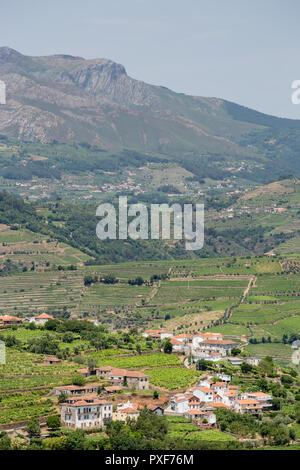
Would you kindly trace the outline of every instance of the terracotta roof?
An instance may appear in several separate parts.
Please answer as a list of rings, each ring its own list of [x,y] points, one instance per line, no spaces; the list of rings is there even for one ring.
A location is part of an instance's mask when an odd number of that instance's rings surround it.
[[[209,388],[205,387],[199,387],[199,389],[205,393],[212,393],[212,392]]]
[[[227,389],[227,382],[216,382],[216,383],[212,385],[212,387],[216,387],[216,386],[218,387],[223,386],[221,387],[226,387]]]
[[[73,403],[63,403],[63,405],[78,407],[83,406],[104,405],[112,405],[112,402],[102,400],[98,399],[90,400],[91,401],[86,400],[83,398],[79,399],[81,400],[77,400]]]
[[[174,400],[178,403],[183,402],[188,400],[188,397],[179,397],[181,398],[177,398]]]
[[[237,344],[236,342],[229,340],[219,340],[207,339],[202,342],[201,345],[205,344],[220,345],[233,345]]]
[[[272,395],[268,394],[267,394],[263,392],[248,392],[248,395],[260,397],[268,397]]]
[[[193,397],[189,399],[189,403],[194,403],[192,402],[199,403],[200,401],[200,399],[198,397],[194,396]]]
[[[45,313],[43,313],[35,317],[37,319],[54,319],[54,317]]]
[[[131,414],[132,413],[137,413],[139,412],[137,408],[138,407],[129,407],[122,409],[118,410],[118,412],[123,413]]]
[[[153,411],[154,410],[158,408],[162,409],[164,408],[160,405],[156,404],[151,404],[147,405],[147,407],[148,409]]]
[[[187,414],[192,415],[209,415],[210,413],[205,411],[197,410],[193,409],[195,410],[189,410],[187,413]]]
[[[110,386],[104,387],[104,390],[109,392],[120,391],[122,390],[122,387],[117,385],[113,385],[115,386]]]
[[[82,390],[94,388],[98,387],[102,384],[98,383],[90,383],[83,386],[73,385],[68,385],[53,387],[57,390]]]
[[[237,401],[239,402],[237,403],[240,403],[242,405],[254,405],[259,403],[256,400],[252,399],[241,399]]]
[[[174,345],[183,345],[182,341],[180,341],[176,339],[172,339],[171,341],[170,339],[170,343]]]
[[[222,334],[218,333],[206,332],[208,333],[200,334],[204,337],[212,338],[213,337],[217,337],[221,338],[223,337]]]
[[[216,408],[230,408],[229,406],[224,404],[225,403],[211,403],[210,406]]]
[[[61,362],[61,360],[55,357],[45,357],[44,361],[60,362]]]
[[[23,319],[15,316],[7,315],[3,315],[5,316],[0,316],[0,320],[7,321],[23,321]]]
[[[138,378],[145,378],[149,377],[147,375],[137,371],[126,370],[126,369],[111,368],[110,371],[110,376],[117,376]]]

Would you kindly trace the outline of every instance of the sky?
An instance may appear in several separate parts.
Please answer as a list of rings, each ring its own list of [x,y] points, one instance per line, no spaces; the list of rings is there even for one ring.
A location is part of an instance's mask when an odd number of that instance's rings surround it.
[[[0,46],[9,46],[26,55],[47,55],[63,53],[88,58],[108,58],[124,65],[129,76],[149,83],[165,86],[175,91],[192,95],[220,97],[269,114],[300,119],[300,105],[292,104],[292,82],[300,79],[299,55],[300,45],[300,0],[100,0],[52,0],[47,2],[39,0],[0,0]]]

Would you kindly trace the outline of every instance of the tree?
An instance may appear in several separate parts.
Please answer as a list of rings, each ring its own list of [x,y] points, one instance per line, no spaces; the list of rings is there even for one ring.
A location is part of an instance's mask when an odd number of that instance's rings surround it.
[[[0,450],[9,450],[11,447],[11,437],[10,439],[6,432],[1,432],[0,435]]]
[[[293,379],[290,375],[285,374],[281,376],[281,380],[282,384],[292,384],[294,380]]]
[[[28,446],[27,442],[25,438],[20,436],[21,437],[17,436],[11,440],[11,449],[14,450],[25,450],[29,447]]]
[[[240,367],[242,372],[245,373],[251,372],[252,370],[252,366],[249,364],[245,362],[243,362]]]
[[[96,359],[92,357],[88,358],[88,367],[89,371],[92,371],[97,367],[98,363],[97,359]]]
[[[59,437],[55,437],[48,439],[45,440],[43,444],[45,449],[50,450],[65,450],[66,448],[66,444],[67,440],[66,436],[63,436]]]
[[[94,283],[98,281],[98,280],[97,276],[92,277],[94,276],[91,275],[86,275],[84,278],[84,284],[85,286],[89,286]]]
[[[159,395],[157,391],[155,389],[153,392],[153,399],[155,400],[159,398]]]
[[[238,356],[237,355],[241,354],[241,350],[238,348],[234,348],[231,350],[231,354],[234,356]]]
[[[201,359],[197,361],[196,365],[196,369],[201,371],[205,371],[206,370],[211,366],[211,362],[209,361],[204,360],[206,359]]]
[[[103,283],[106,284],[114,284],[118,283],[118,279],[112,274],[107,274],[107,276],[106,274],[102,280]]]
[[[163,348],[165,354],[171,354],[173,349],[172,345],[169,339],[170,338],[167,338],[164,343]]]
[[[72,382],[73,384],[74,385],[81,386],[85,385],[85,377],[79,374],[76,374],[73,378]]]
[[[72,342],[74,339],[73,333],[71,332],[67,332],[63,334],[62,341],[66,343],[72,343]]]
[[[61,425],[59,416],[55,415],[51,415],[53,416],[48,416],[46,422],[48,428],[54,431],[58,429],[60,426]]]
[[[58,402],[61,403],[65,403],[67,399],[67,397],[66,393],[62,392],[61,392],[58,398]]]
[[[26,432],[27,432],[29,437],[32,438],[36,438],[40,437],[41,433],[40,425],[38,421],[37,420],[33,418],[34,419],[29,420],[26,427]]]
[[[66,444],[66,449],[69,450],[84,450],[85,440],[83,431],[79,429],[75,430],[76,431],[71,432],[67,435]]]

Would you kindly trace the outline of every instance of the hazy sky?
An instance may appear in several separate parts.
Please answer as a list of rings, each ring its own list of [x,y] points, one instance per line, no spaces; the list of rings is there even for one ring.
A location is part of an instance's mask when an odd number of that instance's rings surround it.
[[[108,58],[123,64],[130,76],[154,84],[166,86],[176,91],[203,96],[217,96],[272,114],[300,119],[300,105],[291,104],[291,82],[300,78],[299,56],[300,46],[300,0],[75,0],[0,0],[0,46],[9,46],[27,55],[44,55],[62,53],[82,56],[88,58]]]

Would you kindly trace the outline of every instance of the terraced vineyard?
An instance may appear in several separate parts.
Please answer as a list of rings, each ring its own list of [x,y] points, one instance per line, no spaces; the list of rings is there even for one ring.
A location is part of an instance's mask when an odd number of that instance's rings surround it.
[[[199,371],[176,367],[170,368],[156,368],[148,369],[144,372],[149,376],[149,382],[156,386],[166,389],[170,391],[179,389],[186,390],[187,387],[195,384],[201,375]]]
[[[0,311],[4,312],[27,313],[38,311],[44,311],[48,309],[54,309],[66,306],[72,309],[80,302],[83,289],[83,280],[82,275],[76,272],[47,271],[45,272],[28,272],[14,275],[13,277],[9,276],[2,277],[0,281]]]
[[[299,333],[300,291],[299,257],[290,255],[287,257],[274,258],[265,256],[238,258],[217,258],[177,261],[130,262],[99,266],[85,266],[78,260],[76,270],[58,270],[56,263],[38,271],[19,272],[0,278],[0,312],[23,315],[46,311],[50,313],[66,308],[73,317],[92,317],[107,325],[112,329],[138,327],[163,328],[178,333],[191,333],[208,328],[244,344],[255,339],[259,344],[263,339],[280,344],[284,335]],[[23,232],[5,229],[1,234],[2,238],[10,234],[11,239],[6,243],[17,243],[20,238],[25,242],[38,246],[41,242],[41,237],[28,231]],[[99,281],[89,286],[84,286],[84,280],[87,275],[103,278],[106,274],[113,274],[120,281],[115,284],[105,284]],[[128,280],[141,276],[145,281],[143,285],[129,285]],[[74,342],[70,345],[61,343],[61,348],[69,347],[72,351],[79,343]],[[149,280],[155,275],[157,280],[150,285]],[[73,250],[68,246],[65,250]]]
[[[98,365],[110,365],[114,367],[121,368],[127,368],[131,369],[134,368],[147,367],[151,368],[167,366],[174,366],[182,364],[179,356],[160,353],[147,354],[123,357],[106,357],[102,355],[102,351],[98,352],[93,352],[85,356],[93,357],[98,359]]]

